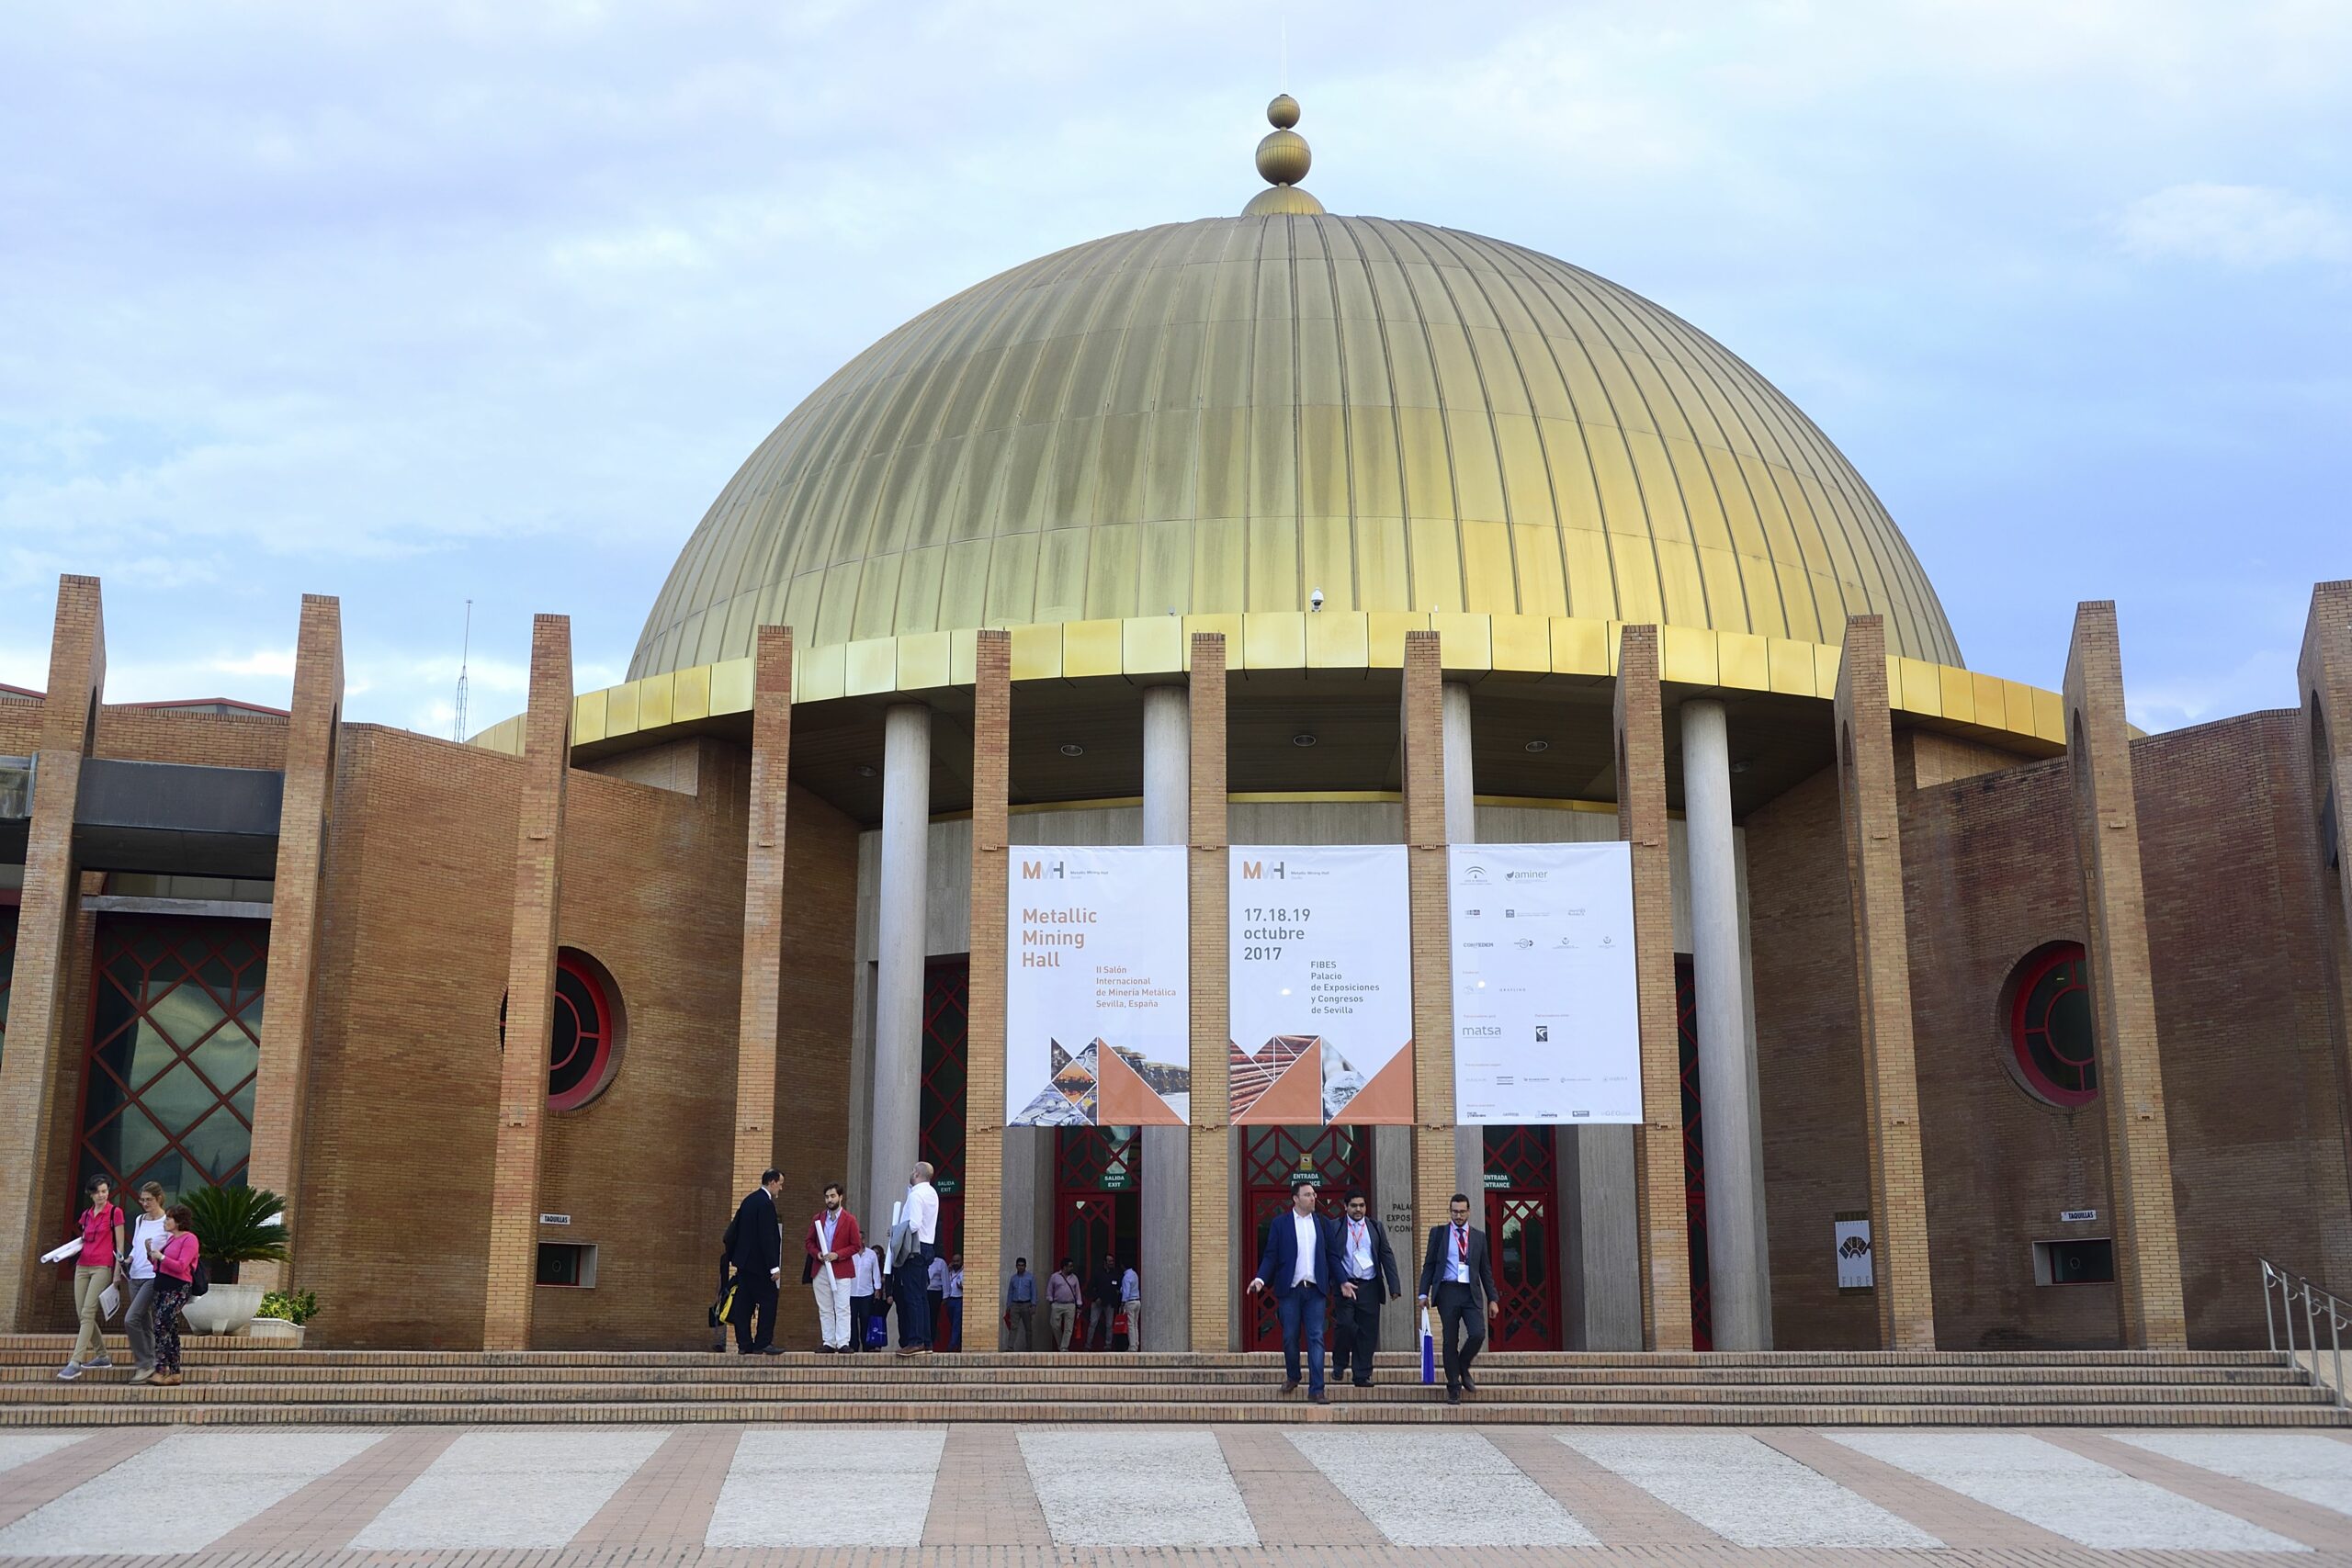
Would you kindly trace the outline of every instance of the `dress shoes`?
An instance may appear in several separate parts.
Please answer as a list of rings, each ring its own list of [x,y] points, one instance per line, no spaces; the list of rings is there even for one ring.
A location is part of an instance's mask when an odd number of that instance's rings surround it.
[[[1281,1391],[1283,1394],[1287,1395],[1294,1393],[1300,1388],[1300,1382],[1296,1380],[1289,1380],[1284,1382]]]
[[[1352,1386],[1362,1389],[1368,1389],[1374,1387],[1373,1380],[1355,1380]]]
[[[1462,1404],[1463,1396],[1460,1389],[1449,1389],[1447,1395],[1447,1403],[1451,1405],[1458,1405]]]
[[[1464,1371],[1462,1378],[1462,1385],[1465,1391],[1476,1392],[1478,1386],[1473,1377]]]
[[[1328,1393],[1319,1393],[1310,1395],[1310,1403],[1319,1405],[1328,1405],[1330,1402]]]

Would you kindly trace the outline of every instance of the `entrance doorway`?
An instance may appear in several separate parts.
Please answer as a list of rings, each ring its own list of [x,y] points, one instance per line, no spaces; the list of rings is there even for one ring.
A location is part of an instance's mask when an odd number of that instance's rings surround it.
[[[1498,1350],[1547,1350],[1560,1348],[1559,1314],[1562,1227],[1558,1215],[1555,1129],[1547,1125],[1490,1126],[1483,1128],[1486,1221],[1501,1307],[1490,1340]]]
[[[1136,1127],[1057,1128],[1053,1259],[1036,1271],[1047,1275],[1065,1259],[1072,1259],[1091,1302],[1095,1289],[1097,1270],[1108,1260],[1122,1268],[1140,1266],[1141,1142]],[[1086,1325],[1082,1321],[1072,1339],[1072,1348],[1080,1348]]]
[[[967,1106],[967,1021],[969,998],[969,960],[967,955],[932,959],[926,966],[923,1009],[922,1065],[919,1112],[919,1157],[933,1166],[933,1185],[940,1201],[935,1244],[941,1257],[956,1257],[962,1251]]]
[[[1259,1264],[1269,1224],[1290,1207],[1289,1183],[1295,1174],[1314,1175],[1318,1184],[1318,1208],[1326,1216],[1340,1216],[1349,1191],[1363,1190],[1378,1213],[1378,1196],[1373,1190],[1373,1146],[1370,1128],[1264,1127],[1248,1129],[1244,1147],[1245,1194],[1248,1244],[1239,1263],[1238,1289],[1242,1292],[1242,1348],[1246,1350],[1278,1350],[1282,1348],[1281,1328],[1270,1292],[1250,1296],[1246,1289]]]
[[[1694,961],[1690,954],[1676,954],[1677,1020],[1682,1104],[1686,1201],[1693,1349],[1712,1350],[1712,1321],[1701,1089],[1695,1016]]]

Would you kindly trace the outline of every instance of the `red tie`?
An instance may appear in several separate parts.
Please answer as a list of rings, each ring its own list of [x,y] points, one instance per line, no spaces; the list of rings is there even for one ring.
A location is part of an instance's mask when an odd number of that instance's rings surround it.
[[[1466,1265],[1466,1232],[1464,1227],[1457,1225],[1454,1230],[1457,1259]]]

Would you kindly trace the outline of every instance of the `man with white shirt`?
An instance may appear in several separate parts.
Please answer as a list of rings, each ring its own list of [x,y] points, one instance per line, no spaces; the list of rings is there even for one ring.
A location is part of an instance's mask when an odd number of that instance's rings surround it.
[[[1419,1286],[1419,1305],[1427,1308],[1434,1299],[1440,1314],[1449,1404],[1460,1404],[1464,1392],[1476,1390],[1469,1370],[1487,1336],[1486,1321],[1499,1314],[1498,1293],[1491,1269],[1486,1233],[1469,1225],[1470,1205],[1467,1195],[1456,1192],[1450,1201],[1450,1223],[1431,1228]]]
[[[1283,1331],[1286,1394],[1295,1392],[1301,1381],[1300,1354],[1305,1349],[1310,1401],[1326,1404],[1324,1334],[1328,1296],[1340,1274],[1338,1226],[1316,1212],[1318,1189],[1313,1178],[1300,1175],[1292,1181],[1292,1208],[1270,1221],[1259,1267],[1247,1290],[1251,1294],[1272,1290]]]
[[[934,1168],[927,1162],[917,1162],[912,1171],[899,1218],[910,1227],[916,1248],[910,1256],[892,1263],[893,1290],[899,1315],[899,1355],[929,1354],[933,1340],[929,1293],[931,1264],[935,1258],[939,1199],[932,1179]]]
[[[823,1207],[814,1215],[804,1242],[810,1284],[817,1302],[820,1326],[820,1353],[841,1353],[850,1350],[852,1325],[851,1300],[863,1245],[857,1220],[845,1209],[845,1195],[840,1183],[829,1183],[823,1190]]]
[[[1360,1191],[1349,1194],[1340,1228],[1341,1269],[1337,1301],[1332,1305],[1337,1327],[1333,1334],[1332,1370],[1334,1377],[1348,1374],[1352,1362],[1352,1383],[1361,1389],[1373,1386],[1374,1356],[1378,1343],[1381,1309],[1385,1301],[1403,1292],[1395,1257],[1383,1227],[1370,1218],[1368,1197]]]

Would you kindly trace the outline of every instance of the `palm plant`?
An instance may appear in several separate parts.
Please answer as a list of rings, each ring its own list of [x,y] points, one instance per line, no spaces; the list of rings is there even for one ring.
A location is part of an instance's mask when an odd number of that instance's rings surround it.
[[[193,1229],[199,1241],[201,1257],[225,1279],[233,1278],[234,1266],[250,1261],[278,1261],[287,1258],[290,1236],[281,1219],[285,1202],[270,1190],[236,1186],[200,1188],[183,1194],[181,1199],[194,1213]]]

